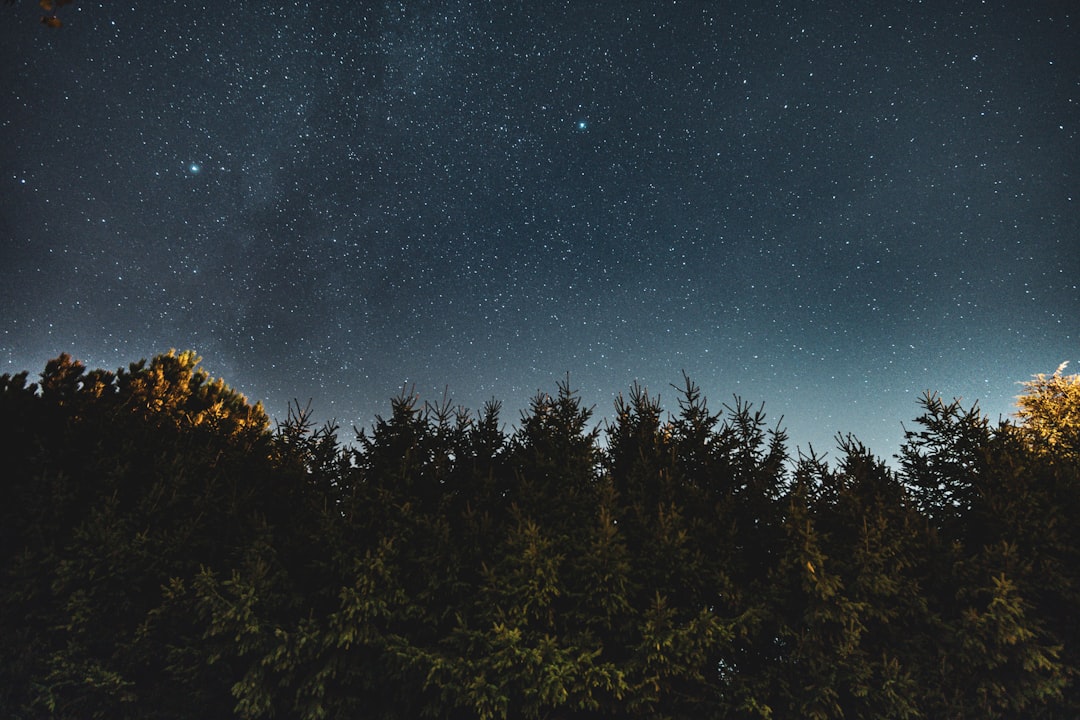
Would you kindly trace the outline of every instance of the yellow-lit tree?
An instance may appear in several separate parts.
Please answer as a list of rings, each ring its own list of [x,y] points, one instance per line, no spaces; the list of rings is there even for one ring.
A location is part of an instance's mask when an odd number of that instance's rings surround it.
[[[1051,454],[1074,460],[1080,457],[1080,374],[1065,375],[1063,372],[1068,363],[1064,362],[1052,375],[1038,374],[1023,384],[1025,392],[1018,397],[1018,417],[1034,449],[1041,449]]]

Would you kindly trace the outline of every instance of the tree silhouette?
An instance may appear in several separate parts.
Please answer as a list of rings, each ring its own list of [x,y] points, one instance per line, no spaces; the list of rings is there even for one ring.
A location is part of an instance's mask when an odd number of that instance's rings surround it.
[[[200,369],[194,352],[170,353],[113,372],[88,369],[64,354],[48,363],[36,384],[24,373],[0,376],[0,452],[5,470],[0,522],[0,715],[39,718],[325,717],[1044,718],[1075,717],[1080,583],[1076,376],[1036,375],[1019,400],[1018,422],[993,426],[978,412],[928,394],[894,472],[852,437],[839,438],[841,457],[834,467],[813,456],[789,460],[783,430],[767,425],[764,412],[739,399],[713,413],[695,383],[684,377],[674,413],[665,417],[659,399],[635,384],[617,403],[604,442],[568,381],[535,397],[513,432],[503,431],[496,400],[474,415],[445,399],[432,405],[404,392],[350,445],[298,403],[273,430],[263,410]]]

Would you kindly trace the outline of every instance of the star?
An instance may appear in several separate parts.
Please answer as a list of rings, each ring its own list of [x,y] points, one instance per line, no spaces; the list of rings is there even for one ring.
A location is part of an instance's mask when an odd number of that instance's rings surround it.
[[[898,17],[891,33],[867,14],[757,13],[752,3],[675,3],[660,21],[636,10],[614,23],[556,8],[528,14],[496,2],[474,28],[468,0],[421,4],[382,31],[371,25],[371,7],[398,17],[396,0],[341,4],[334,23],[313,22],[305,3],[283,3],[246,23],[244,43],[219,33],[216,16],[163,2],[156,22],[136,33],[96,6],[84,12],[108,31],[77,47],[97,71],[80,77],[81,92],[131,113],[85,112],[48,73],[0,73],[0,97],[24,98],[4,126],[5,231],[22,239],[4,250],[0,284],[9,299],[0,315],[0,363],[5,371],[35,370],[62,351],[110,368],[171,348],[195,347],[209,368],[286,418],[291,398],[311,399],[314,413],[364,428],[410,376],[425,400],[444,394],[475,410],[494,396],[511,426],[535,390],[551,391],[567,370],[600,422],[635,378],[678,408],[669,388],[684,367],[717,411],[733,390],[785,417],[791,445],[829,452],[836,434],[852,431],[877,455],[894,456],[923,389],[974,400],[992,417],[1011,414],[1016,382],[1075,355],[1080,296],[1068,271],[1080,263],[1068,221],[1076,195],[1070,159],[1080,155],[1080,108],[1068,93],[1076,22],[1056,5],[1026,20],[984,4],[963,15],[927,9],[932,24]],[[19,23],[0,23],[0,47],[24,47],[28,65],[50,63],[50,44],[29,44]],[[139,57],[155,58],[152,82],[130,83],[129,54],[114,52],[117,36]],[[123,269],[122,306],[100,288],[101,257]],[[796,19],[807,38],[847,37],[851,42],[743,43],[744,36],[785,38]],[[188,34],[171,31],[180,22],[211,63],[192,73]],[[1019,86],[994,75],[1009,47]],[[40,202],[56,197],[67,209],[39,223]],[[657,33],[680,39],[665,63],[656,49]],[[925,83],[928,68],[947,62],[950,76]],[[139,202],[97,201],[132,187]]]

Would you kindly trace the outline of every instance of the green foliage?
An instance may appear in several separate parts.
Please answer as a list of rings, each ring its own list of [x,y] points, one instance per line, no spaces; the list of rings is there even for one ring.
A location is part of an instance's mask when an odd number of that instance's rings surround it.
[[[161,588],[206,563],[231,563],[232,542],[243,534],[244,514],[259,506],[259,462],[270,439],[265,414],[219,381],[210,381],[192,353],[171,353],[117,372],[89,371],[65,355],[48,363],[38,385],[27,385],[25,375],[0,379],[0,412],[6,419],[2,450],[8,465],[2,567],[6,589],[1,610],[5,628],[13,628],[0,658],[10,691],[1,703],[59,717],[182,717],[210,702],[222,690],[208,674],[172,666],[185,650],[158,645],[163,638],[176,642],[175,634],[198,637],[188,616],[170,611],[175,598],[163,597]],[[177,700],[147,712],[145,704],[150,697]]]
[[[1052,375],[1038,374],[1024,384],[1025,392],[1018,397],[1018,415],[1024,434],[1034,449],[1074,463],[1080,461],[1080,374],[1066,375],[1061,374],[1067,363],[1062,363]]]
[[[310,409],[297,407],[272,431],[264,411],[200,369],[195,354],[171,352],[117,371],[88,370],[65,355],[48,363],[37,384],[25,374],[0,376],[0,446],[6,471],[0,517],[0,715],[19,718],[353,717],[396,718],[1059,718],[1080,716],[1076,685],[1080,639],[1080,555],[1076,376],[1035,376],[1019,400],[1019,422],[992,427],[977,411],[928,395],[894,472],[852,438],[840,438],[841,459],[832,467],[815,457],[788,458],[784,432],[766,425],[765,413],[737,398],[715,413],[689,378],[677,390],[677,411],[665,419],[659,399],[635,384],[617,403],[604,442],[568,382],[535,397],[516,430],[504,432],[494,400],[475,415],[444,400],[432,406],[407,393],[391,400],[391,413],[343,446],[333,425],[313,426]]]

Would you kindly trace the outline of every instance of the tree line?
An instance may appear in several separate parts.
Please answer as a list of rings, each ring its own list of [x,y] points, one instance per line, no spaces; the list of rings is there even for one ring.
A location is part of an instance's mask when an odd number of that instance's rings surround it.
[[[13,718],[833,718],[1080,718],[1080,556],[1080,375],[1037,375],[1025,385],[1016,421],[992,424],[975,409],[928,394],[893,470],[852,437],[840,439],[840,460],[790,456],[783,430],[768,425],[761,409],[737,399],[715,411],[686,377],[671,415],[638,385],[617,401],[613,422],[599,429],[568,383],[534,397],[514,429],[507,430],[495,400],[475,412],[402,394],[391,401],[390,412],[344,444],[333,425],[317,426],[299,405],[274,428],[263,409],[202,370],[193,352],[168,353],[115,372],[88,369],[65,355],[49,362],[35,383],[24,373],[0,376],[2,487],[0,530],[0,715]]]

